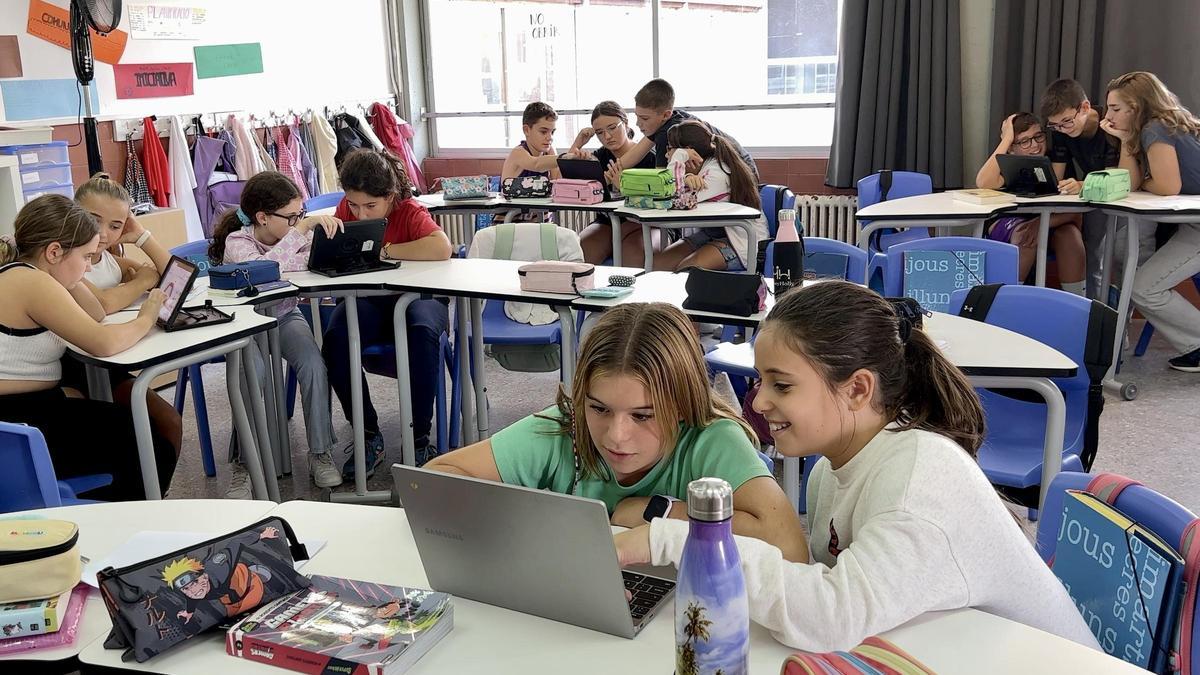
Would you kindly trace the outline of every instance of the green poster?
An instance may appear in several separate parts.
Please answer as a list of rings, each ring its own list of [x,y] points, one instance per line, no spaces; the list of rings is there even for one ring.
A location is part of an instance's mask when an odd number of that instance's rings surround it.
[[[258,73],[264,72],[260,42],[237,44],[198,46],[194,47],[196,78],[201,79]]]

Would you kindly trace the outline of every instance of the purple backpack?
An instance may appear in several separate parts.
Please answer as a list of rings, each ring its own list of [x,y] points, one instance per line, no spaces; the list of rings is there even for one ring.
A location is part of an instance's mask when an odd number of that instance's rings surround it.
[[[197,184],[194,193],[203,231],[206,238],[211,238],[216,221],[228,210],[238,208],[245,181],[235,180],[227,180],[208,185],[227,144],[224,140],[201,135],[197,137],[194,148],[194,168]]]

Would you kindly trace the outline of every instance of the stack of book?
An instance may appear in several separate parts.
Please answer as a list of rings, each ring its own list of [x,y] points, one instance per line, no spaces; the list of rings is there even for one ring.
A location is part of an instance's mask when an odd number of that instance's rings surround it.
[[[61,646],[72,642],[87,597],[88,586],[82,584],[57,597],[13,603],[0,604],[0,654],[30,649]]]

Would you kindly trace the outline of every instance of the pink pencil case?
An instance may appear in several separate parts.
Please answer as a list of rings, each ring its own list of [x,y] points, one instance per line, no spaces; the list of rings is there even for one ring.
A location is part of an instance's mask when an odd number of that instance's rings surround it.
[[[589,263],[556,261],[541,261],[527,264],[518,268],[521,291],[572,294],[578,294],[584,290],[591,290],[594,286],[594,265]]]
[[[596,204],[603,201],[603,187],[600,182],[594,180],[578,179],[560,179],[553,181],[552,194],[553,201],[560,203],[586,205]]]

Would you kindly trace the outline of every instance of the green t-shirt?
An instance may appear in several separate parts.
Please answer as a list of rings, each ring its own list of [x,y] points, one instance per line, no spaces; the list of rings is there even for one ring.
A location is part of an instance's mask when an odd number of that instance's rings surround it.
[[[718,477],[728,481],[735,491],[749,479],[771,474],[740,426],[731,420],[721,419],[705,428],[681,428],[675,448],[634,485],[623,486],[612,480],[602,480],[590,477],[579,480],[574,495],[603,500],[611,514],[622,499],[632,496],[647,497],[659,494],[686,500],[688,482],[701,477]],[[506,483],[566,493],[574,476],[574,460],[570,437],[557,433],[559,423],[539,416],[559,418],[559,409],[555,406],[525,418],[495,434],[490,440],[501,479]]]

